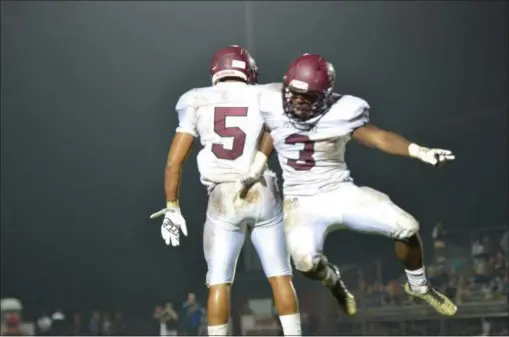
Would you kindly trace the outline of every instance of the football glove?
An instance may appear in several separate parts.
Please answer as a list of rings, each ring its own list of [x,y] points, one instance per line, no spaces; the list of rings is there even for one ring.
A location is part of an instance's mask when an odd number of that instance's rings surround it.
[[[249,188],[258,181],[259,181],[267,167],[266,163],[268,159],[266,155],[259,151],[257,151],[247,174],[238,181],[237,180],[238,190],[236,197],[235,195],[234,204],[237,208],[241,206]]]
[[[161,228],[161,235],[166,244],[166,245],[179,246],[180,242],[180,230],[187,237],[187,231],[186,222],[182,215],[179,207],[177,202],[168,202],[166,208],[159,211],[151,215],[150,218],[153,219],[164,215],[164,219]]]
[[[416,158],[426,163],[430,164],[434,166],[439,166],[455,159],[455,157],[450,150],[440,149],[431,149],[426,147],[422,147],[416,144],[411,143],[408,149],[410,157]]]

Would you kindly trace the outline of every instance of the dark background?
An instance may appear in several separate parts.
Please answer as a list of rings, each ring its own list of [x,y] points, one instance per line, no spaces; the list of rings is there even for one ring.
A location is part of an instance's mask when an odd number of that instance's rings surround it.
[[[160,237],[159,221],[149,221],[148,215],[164,206],[163,173],[167,151],[178,119],[173,107],[180,95],[191,88],[209,85],[208,66],[212,53],[229,44],[240,44],[251,48],[261,71],[261,82],[279,81],[288,63],[303,52],[321,53],[335,63],[338,91],[363,97],[372,105],[372,122],[399,132],[420,144],[453,149],[458,159],[441,171],[404,158],[395,158],[352,144],[347,156],[357,182],[382,190],[421,221],[423,233],[428,235],[435,222],[441,219],[450,230],[507,225],[508,185],[507,139],[508,99],[508,4],[504,2],[256,2],[17,2],[1,1],[1,295],[18,297],[32,310],[63,308],[122,308],[126,310],[149,310],[159,298],[183,298],[188,290],[204,289],[205,265],[201,250],[206,194],[199,182],[194,155],[187,161],[181,193],[182,210],[188,221],[189,235],[178,249],[166,247]],[[391,250],[387,240],[342,232],[331,234],[328,249],[339,263],[359,262]],[[272,168],[280,169],[274,157]]]

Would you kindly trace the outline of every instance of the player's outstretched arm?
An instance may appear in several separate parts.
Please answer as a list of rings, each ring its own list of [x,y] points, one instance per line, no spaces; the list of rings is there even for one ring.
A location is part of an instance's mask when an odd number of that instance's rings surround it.
[[[179,191],[183,164],[191,152],[194,140],[194,136],[188,133],[182,132],[176,132],[169,151],[165,171],[165,192],[166,200],[168,205],[178,205]]]
[[[354,130],[352,134],[352,138],[364,145],[375,148],[390,154],[404,156],[409,156],[409,150],[410,142],[399,134],[381,129],[370,123],[368,123]]]
[[[450,150],[436,149],[432,149],[412,143],[400,135],[396,133],[381,129],[370,123],[368,123],[354,130],[352,134],[352,138],[367,146],[373,147],[390,154],[404,156],[409,156],[415,158],[432,165],[438,165],[455,159],[455,157]]]

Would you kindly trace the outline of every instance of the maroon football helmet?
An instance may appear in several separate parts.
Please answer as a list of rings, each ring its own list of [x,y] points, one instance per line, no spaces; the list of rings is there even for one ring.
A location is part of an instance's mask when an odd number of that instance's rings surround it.
[[[245,81],[250,84],[258,83],[258,70],[254,60],[246,49],[236,45],[232,45],[222,49],[217,52],[212,59],[211,64],[210,71],[212,78],[212,84],[214,85],[223,78],[236,78]]]
[[[283,93],[284,111],[288,116],[297,121],[304,122],[326,112],[330,104],[335,82],[335,72],[331,63],[321,56],[316,54],[304,54],[292,62],[285,75],[283,81]]]

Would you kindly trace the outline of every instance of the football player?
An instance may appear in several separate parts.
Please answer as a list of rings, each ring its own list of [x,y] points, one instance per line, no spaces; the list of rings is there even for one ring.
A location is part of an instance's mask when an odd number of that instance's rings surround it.
[[[341,227],[360,232],[383,235],[394,240],[396,256],[403,262],[408,281],[404,286],[405,291],[411,296],[424,300],[441,314],[450,316],[456,313],[457,307],[445,296],[432,287],[427,279],[423,262],[423,250],[418,233],[420,224],[409,214],[393,203],[387,195],[370,188],[355,186],[345,161],[345,146],[351,138],[361,143],[393,155],[408,156],[436,166],[455,159],[451,151],[420,146],[395,133],[381,129],[369,122],[370,107],[365,100],[351,95],[341,95],[334,92],[335,72],[332,64],[319,55],[304,54],[291,63],[278,90],[270,86],[260,94],[260,107],[274,144],[283,173],[284,183],[284,223],[289,248],[296,268],[309,278],[320,281],[330,289],[348,315],[355,313],[355,301],[342,283],[337,267],[328,262],[322,251],[326,233]],[[248,174],[243,180],[247,187],[253,180]]]
[[[152,215],[151,218],[164,215],[161,233],[167,245],[179,246],[180,231],[187,236],[186,222],[180,211],[178,200],[182,166],[190,152],[195,138],[200,137],[202,148],[197,157],[197,162],[202,182],[208,190],[209,198],[203,237],[203,247],[208,269],[206,280],[209,291],[207,310],[209,335],[227,335],[228,321],[230,314],[230,289],[233,282],[238,257],[248,232],[260,258],[264,272],[271,285],[285,335],[301,335],[300,317],[296,295],[292,282],[292,273],[283,226],[282,201],[275,174],[267,169],[265,155],[257,149],[268,147],[270,152],[272,148],[272,140],[265,142],[261,139],[264,123],[258,106],[258,93],[260,86],[256,85],[258,74],[255,62],[247,50],[237,46],[230,46],[217,52],[211,62],[212,86],[190,90],[181,96],[176,106],[179,122],[168,156],[165,172],[165,191],[167,203],[166,208]],[[236,198],[240,178],[250,174],[250,165],[254,162],[252,169],[259,178],[242,200]]]

